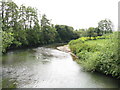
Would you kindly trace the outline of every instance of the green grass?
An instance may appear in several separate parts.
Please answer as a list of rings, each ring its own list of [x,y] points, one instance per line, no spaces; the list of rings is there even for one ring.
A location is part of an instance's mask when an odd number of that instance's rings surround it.
[[[108,39],[99,39],[97,40],[91,40],[84,42],[87,44],[96,44],[102,46],[106,45],[106,41],[107,42],[111,41]]]

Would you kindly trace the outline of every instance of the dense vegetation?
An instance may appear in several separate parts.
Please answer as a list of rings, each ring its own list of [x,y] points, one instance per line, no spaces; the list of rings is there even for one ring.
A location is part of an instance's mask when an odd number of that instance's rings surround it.
[[[79,38],[80,37],[84,37],[86,36],[91,37],[100,36],[107,33],[111,33],[112,31],[112,23],[110,20],[104,19],[106,20],[102,20],[98,23],[98,27],[97,28],[91,27],[85,30],[85,29],[74,30],[74,28],[70,26],[64,25],[52,25],[49,19],[48,20],[45,14],[44,15],[40,15],[38,14],[38,10],[29,6],[27,7],[23,5],[22,4],[19,8],[14,2],[10,1],[12,2],[1,2],[0,4],[1,12],[1,16],[2,18],[0,19],[2,22],[2,30],[0,29],[2,33],[2,52],[5,53],[8,49],[13,48],[18,48],[22,47],[35,46],[47,44],[56,43],[67,42],[73,39]]]
[[[27,7],[23,5],[22,4],[19,8],[14,2],[2,2],[0,3],[0,7],[2,10],[1,14],[2,16],[2,52],[5,53],[7,49],[13,48],[24,47],[40,45],[55,43],[63,42],[67,42],[78,37],[76,33],[74,33],[73,29],[74,28],[66,25],[55,25],[51,24],[49,19],[47,19],[46,15],[41,15],[42,17],[39,16],[38,13],[37,9],[31,7]]]
[[[120,78],[120,58],[119,60],[120,56],[120,47],[117,45],[120,45],[119,38],[120,32],[115,32],[112,34],[106,34],[102,36],[92,37],[82,37],[78,39],[70,41],[69,44],[70,48],[74,54],[76,54],[78,57],[80,59],[76,61],[81,64],[86,69],[84,70],[91,71],[96,71],[101,72],[107,75],[112,75],[112,76]]]
[[[1,29],[2,35],[2,52],[5,53],[8,49],[15,48],[26,47],[31,46],[35,46],[47,44],[56,43],[67,42],[73,39],[76,39],[80,37],[86,37],[84,36],[90,37],[101,36],[104,34],[113,32],[112,31],[112,23],[110,20],[104,19],[106,20],[102,20],[98,23],[98,27],[97,28],[91,27],[87,29],[84,29],[74,30],[74,28],[70,26],[64,25],[56,25],[52,24],[45,14],[44,15],[40,15],[38,14],[38,10],[29,6],[27,7],[23,5],[22,4],[19,8],[14,2],[10,1],[12,2],[1,2],[0,5],[1,11],[2,31]]]

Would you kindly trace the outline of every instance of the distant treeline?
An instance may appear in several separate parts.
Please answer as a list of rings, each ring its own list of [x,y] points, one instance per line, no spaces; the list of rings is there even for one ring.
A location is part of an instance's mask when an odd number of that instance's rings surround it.
[[[0,4],[2,20],[2,51],[4,54],[7,50],[8,49],[12,48],[25,47],[31,46],[42,45],[48,44],[55,43],[67,42],[73,39],[75,39],[84,36],[94,37],[95,36],[100,36],[107,33],[111,33],[112,31],[112,23],[110,20],[104,19],[106,20],[102,20],[98,23],[98,27],[96,28],[90,27],[90,28],[86,30],[82,29],[78,30],[74,30],[74,28],[70,26],[64,25],[57,25],[51,24],[50,20],[48,19],[47,18],[45,14],[43,15],[38,15],[38,10],[29,6],[27,7],[23,5],[20,6],[20,7],[13,2],[12,1],[10,2],[1,2]]]

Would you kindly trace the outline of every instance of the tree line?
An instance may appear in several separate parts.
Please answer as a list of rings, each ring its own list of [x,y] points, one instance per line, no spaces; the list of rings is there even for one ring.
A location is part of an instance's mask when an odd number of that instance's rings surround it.
[[[29,6],[27,7],[23,5],[19,6],[15,3],[12,1],[10,2],[2,2],[0,3],[2,22],[2,52],[5,53],[7,49],[13,48],[24,47],[32,46],[49,44],[54,43],[58,43],[67,42],[73,39],[75,39],[84,36],[89,36],[89,37],[102,35],[107,33],[111,33],[112,31],[112,22],[109,20],[103,20],[98,23],[98,27],[96,28],[90,27],[90,28],[86,30],[84,29],[76,30],[75,31],[73,27],[65,25],[56,25],[52,24],[45,14],[43,15],[38,15],[38,10]]]
[[[107,19],[103,20],[102,19],[99,23],[98,21],[98,27],[90,27],[87,29],[80,29],[76,31],[79,35],[79,37],[92,37],[101,36],[105,34],[108,34],[113,32],[113,27],[114,29],[113,22],[112,24],[111,20]]]
[[[40,17],[39,17],[37,9],[33,8],[29,6],[27,7],[23,5],[22,4],[19,8],[14,2],[1,2],[1,6],[2,24],[2,52],[6,52],[6,49],[13,48],[21,47],[26,46],[31,46],[40,45],[63,42],[67,42],[72,39],[77,38],[77,36],[74,32],[74,31],[73,27],[65,25],[54,25],[50,23],[50,21],[45,14]],[[41,20],[37,19],[40,18],[41,18]]]

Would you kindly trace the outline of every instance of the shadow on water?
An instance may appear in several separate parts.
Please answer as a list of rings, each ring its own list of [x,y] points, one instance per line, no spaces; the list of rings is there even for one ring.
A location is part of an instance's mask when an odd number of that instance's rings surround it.
[[[92,82],[97,83],[95,84],[100,85],[107,88],[111,87],[112,88],[117,88],[115,87],[120,88],[120,84],[119,86],[120,82],[120,80],[114,78],[110,76],[107,76],[98,72],[93,72],[89,73],[91,72],[86,72],[91,78]],[[112,82],[112,83],[111,84],[111,82]],[[105,83],[106,83],[106,84],[105,85]],[[113,83],[114,83],[114,84],[113,85]]]
[[[68,53],[63,52],[56,49],[55,50],[56,45],[55,45],[50,46],[49,44],[49,46],[34,48],[27,49],[23,50],[17,50],[8,52],[6,55],[3,55],[2,62],[3,63],[2,72],[3,82],[2,80],[3,87],[8,88],[16,87],[19,88],[56,88],[116,88],[120,87],[119,85],[120,81],[114,78],[108,77],[108,76],[97,73],[92,73],[83,71],[82,67],[74,61],[73,60],[70,54]]]

